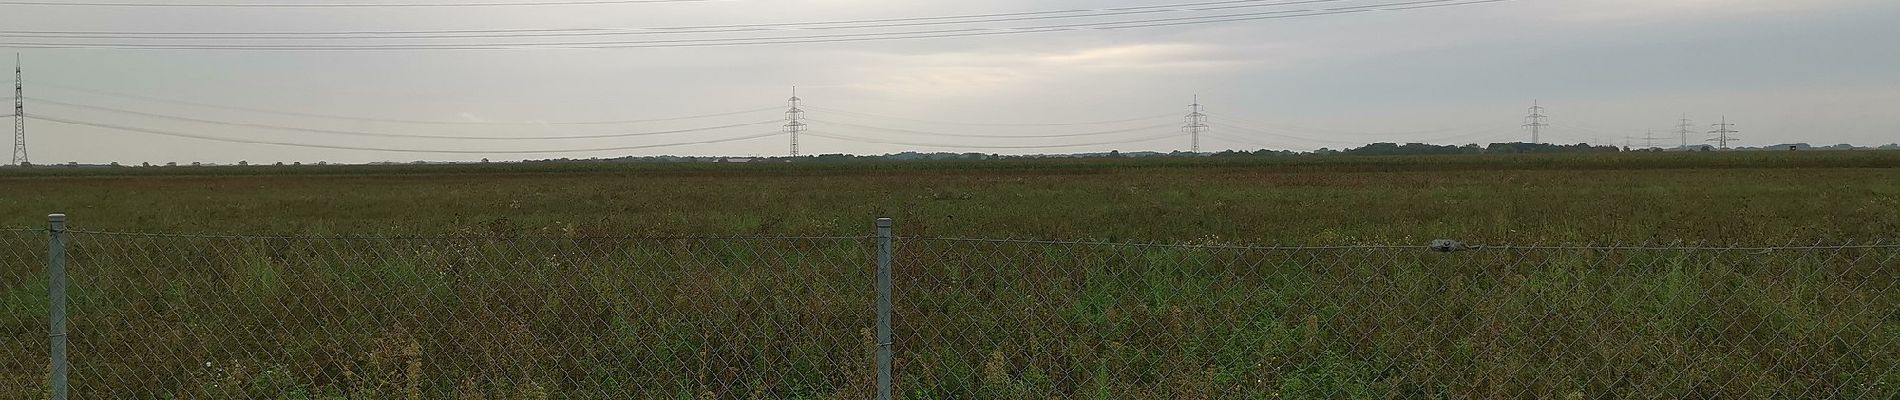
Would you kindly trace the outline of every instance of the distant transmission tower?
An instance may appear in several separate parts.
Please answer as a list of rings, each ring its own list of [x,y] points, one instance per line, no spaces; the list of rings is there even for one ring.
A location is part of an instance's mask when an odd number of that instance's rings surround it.
[[[1185,121],[1182,129],[1189,134],[1191,143],[1190,150],[1194,153],[1201,153],[1200,140],[1200,134],[1210,126],[1207,123],[1207,115],[1203,113],[1202,107],[1198,100],[1198,95],[1195,95],[1193,104],[1191,104],[1191,113],[1185,116]]]
[[[14,111],[15,118],[14,122],[15,130],[12,160],[15,165],[25,165],[29,164],[26,142],[25,118],[23,102],[24,97],[23,90],[22,70],[19,56],[16,52]]]
[[[1726,122],[1726,117],[1724,116],[1720,123],[1712,125],[1716,129],[1709,132],[1709,133],[1718,135],[1714,138],[1708,139],[1708,141],[1718,142],[1719,148],[1724,150],[1729,149],[1729,141],[1740,140],[1730,135],[1740,132],[1732,129],[1733,124]]]
[[[1540,134],[1543,127],[1549,126],[1548,121],[1548,116],[1544,114],[1545,108],[1540,106],[1535,100],[1533,105],[1529,110],[1529,115],[1525,116],[1526,122],[1525,126],[1530,127],[1532,138],[1531,143],[1536,144],[1541,142]]]
[[[1694,126],[1691,120],[1685,115],[1679,120],[1678,133],[1681,139],[1681,149],[1688,149],[1689,135],[1694,132],[1692,129]]]
[[[1645,143],[1644,149],[1651,149],[1655,148],[1655,142],[1656,138],[1653,130],[1651,130],[1646,132],[1644,139]]]
[[[804,112],[800,107],[801,100],[796,94],[796,87],[794,86],[792,90],[792,97],[789,98],[789,108],[785,113],[787,123],[783,127],[783,131],[789,134],[790,138],[790,156],[794,158],[800,156],[799,143],[799,134],[805,130],[806,124],[802,122]]]

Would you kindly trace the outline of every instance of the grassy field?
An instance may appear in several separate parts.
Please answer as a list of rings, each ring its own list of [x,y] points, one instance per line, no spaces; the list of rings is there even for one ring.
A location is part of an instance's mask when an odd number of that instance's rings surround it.
[[[875,217],[894,217],[904,235],[1322,244],[1366,242],[1417,243],[1440,237],[1490,243],[1695,241],[1773,243],[1794,240],[1878,237],[1900,231],[1900,152],[1668,154],[1398,157],[1302,157],[1207,160],[1083,160],[775,165],[566,164],[442,166],[57,169],[0,170],[0,225],[38,227],[48,212],[68,212],[76,226],[98,229],[181,232],[374,234],[379,233],[513,233],[547,235],[863,235]]]
[[[1468,398],[1787,397],[1891,398],[1900,394],[1900,300],[1894,248],[1759,251],[1535,249],[1435,253],[1409,248],[1277,249],[1218,247],[1252,244],[1416,244],[1442,237],[1487,244],[1708,242],[1771,245],[1895,238],[1900,231],[1900,152],[1114,160],[746,165],[559,164],[377,167],[78,169],[0,170],[0,225],[38,227],[47,212],[66,212],[79,229],[199,233],[452,235],[402,240],[127,236],[84,232],[72,237],[74,380],[83,398],[865,398],[871,376],[871,242],[857,238],[774,241],[649,238],[676,235],[867,236],[873,217],[894,217],[900,235],[1177,242],[1216,247],[1153,247],[907,239],[898,241],[896,317],[899,392],[908,398]],[[46,307],[39,232],[0,236],[0,336],[0,397],[31,397],[43,390]]]

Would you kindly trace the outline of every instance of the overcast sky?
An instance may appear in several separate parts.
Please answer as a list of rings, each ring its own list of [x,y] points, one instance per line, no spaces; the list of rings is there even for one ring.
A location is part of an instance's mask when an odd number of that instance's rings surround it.
[[[1377,141],[1459,144],[1530,140],[1521,119],[1534,99],[1549,109],[1548,142],[1617,144],[1654,130],[1657,146],[1679,144],[1674,125],[1685,113],[1702,132],[1727,115],[1744,147],[1793,142],[1875,145],[1900,141],[1900,2],[1888,0],[1517,0],[1463,6],[1148,28],[859,42],[676,48],[325,51],[94,49],[18,49],[25,63],[29,115],[223,138],[355,148],[475,151],[441,154],[229,143],[28,120],[33,162],[106,163],[468,160],[673,154],[782,155],[788,151],[785,135],[662,148],[529,154],[479,152],[613,148],[724,140],[772,134],[793,84],[807,104],[812,132],[802,139],[804,154],[975,151],[990,153],[1186,150],[1189,142],[1178,126],[1195,94],[1211,116],[1203,150],[1341,148]],[[1184,0],[930,0],[731,0],[710,2],[512,7],[304,8],[76,7],[0,5],[0,31],[233,32],[664,27],[919,17],[1188,3]],[[944,26],[878,28],[864,32],[1048,25],[1377,4],[1401,0],[1343,0],[1329,4]],[[296,40],[319,44],[659,40],[856,33],[845,30],[529,39],[373,40]],[[473,137],[585,136],[742,125],[747,126],[672,134],[553,140],[455,140],[344,135],[309,130]],[[302,132],[210,124],[35,102],[40,99],[203,120],[302,127]],[[480,122],[489,124],[425,124],[320,118],[187,105],[180,102],[373,119]],[[534,125],[527,122],[649,119],[755,110],[699,119],[616,125]],[[8,43],[187,43],[147,39],[60,39],[0,37]],[[1120,120],[1090,125],[1006,126],[981,124],[1068,124]],[[286,43],[229,39],[188,43]],[[164,102],[101,94],[96,91],[171,100]]]

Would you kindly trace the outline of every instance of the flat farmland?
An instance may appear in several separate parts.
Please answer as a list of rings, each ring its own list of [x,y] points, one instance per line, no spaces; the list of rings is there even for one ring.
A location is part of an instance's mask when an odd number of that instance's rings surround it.
[[[1286,244],[1419,243],[1438,238],[1494,243],[1703,241],[1773,243],[1795,240],[1873,238],[1900,231],[1900,152],[1394,157],[1298,157],[1231,159],[1082,160],[734,165],[690,164],[489,164],[485,165],[69,169],[51,168],[0,172],[0,221],[9,226],[41,226],[47,212],[68,212],[77,226],[103,230],[228,233],[403,234],[496,233],[554,235],[862,235],[875,217],[895,217],[901,235]]]
[[[1473,398],[1782,397],[1889,398],[1900,393],[1900,298],[1893,241],[1900,229],[1900,152],[1398,157],[1311,157],[718,164],[547,163],[407,166],[140,168],[35,168],[0,172],[0,225],[25,228],[0,232],[0,334],[16,345],[0,349],[0,396],[43,396],[47,339],[44,215],[69,213],[74,392],[85,398],[867,398],[873,382],[873,218],[895,218],[893,341],[896,390],[902,398]],[[1454,254],[1425,251],[1433,238],[1490,246]]]

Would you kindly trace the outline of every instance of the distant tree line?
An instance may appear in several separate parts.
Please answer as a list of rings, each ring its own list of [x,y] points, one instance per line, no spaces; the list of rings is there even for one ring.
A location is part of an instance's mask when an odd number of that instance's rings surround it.
[[[1405,155],[1509,154],[1655,152],[1663,149],[1635,149],[1585,144],[1505,143],[1450,145],[1380,142],[1354,148],[1338,149],[1323,148],[1311,151],[1269,150],[1225,150],[1209,153],[1179,151],[1165,152],[1147,151],[1125,152],[1117,150],[1095,153],[1008,155],[974,152],[906,152],[877,155],[860,155],[836,153],[794,157],[774,156],[752,157],[688,156],[643,156],[533,159],[516,161],[522,163],[623,162],[668,163],[749,163],[772,162],[828,163],[877,160],[910,161],[971,161],[994,160],[1074,159],[1087,158],[1219,157],[1223,158],[1328,155],[1386,156]],[[1900,150],[1900,144],[1889,144],[1876,147],[1860,147],[1844,144],[1829,146],[1810,146],[1806,142],[1758,147],[1738,147],[1734,151],[1841,150]],[[405,163],[386,161],[366,165],[426,164],[458,164],[462,162],[440,162],[414,161]],[[71,162],[54,166],[79,167],[122,167],[116,162],[102,165]],[[1676,150],[1713,151],[1713,146],[1697,145]],[[218,166],[210,163],[191,162],[190,166]],[[177,167],[178,162],[166,162],[163,167]],[[237,161],[237,166],[251,166],[248,161]],[[153,163],[143,162],[137,166],[154,167]],[[290,166],[303,166],[303,162],[290,162]],[[329,165],[324,161],[317,161],[315,165]],[[483,158],[480,163],[492,163],[489,159]],[[275,162],[276,166],[284,166],[285,162]]]
[[[1612,153],[1629,150],[1613,146],[1595,146],[1581,143],[1572,145],[1513,142],[1511,143],[1495,143],[1482,147],[1476,144],[1456,145],[1438,145],[1419,143],[1398,144],[1394,143],[1375,143],[1360,147],[1337,151],[1336,154],[1357,155],[1442,155],[1465,154],[1514,154],[1537,153]],[[1335,153],[1322,149],[1314,153],[1325,154]]]

